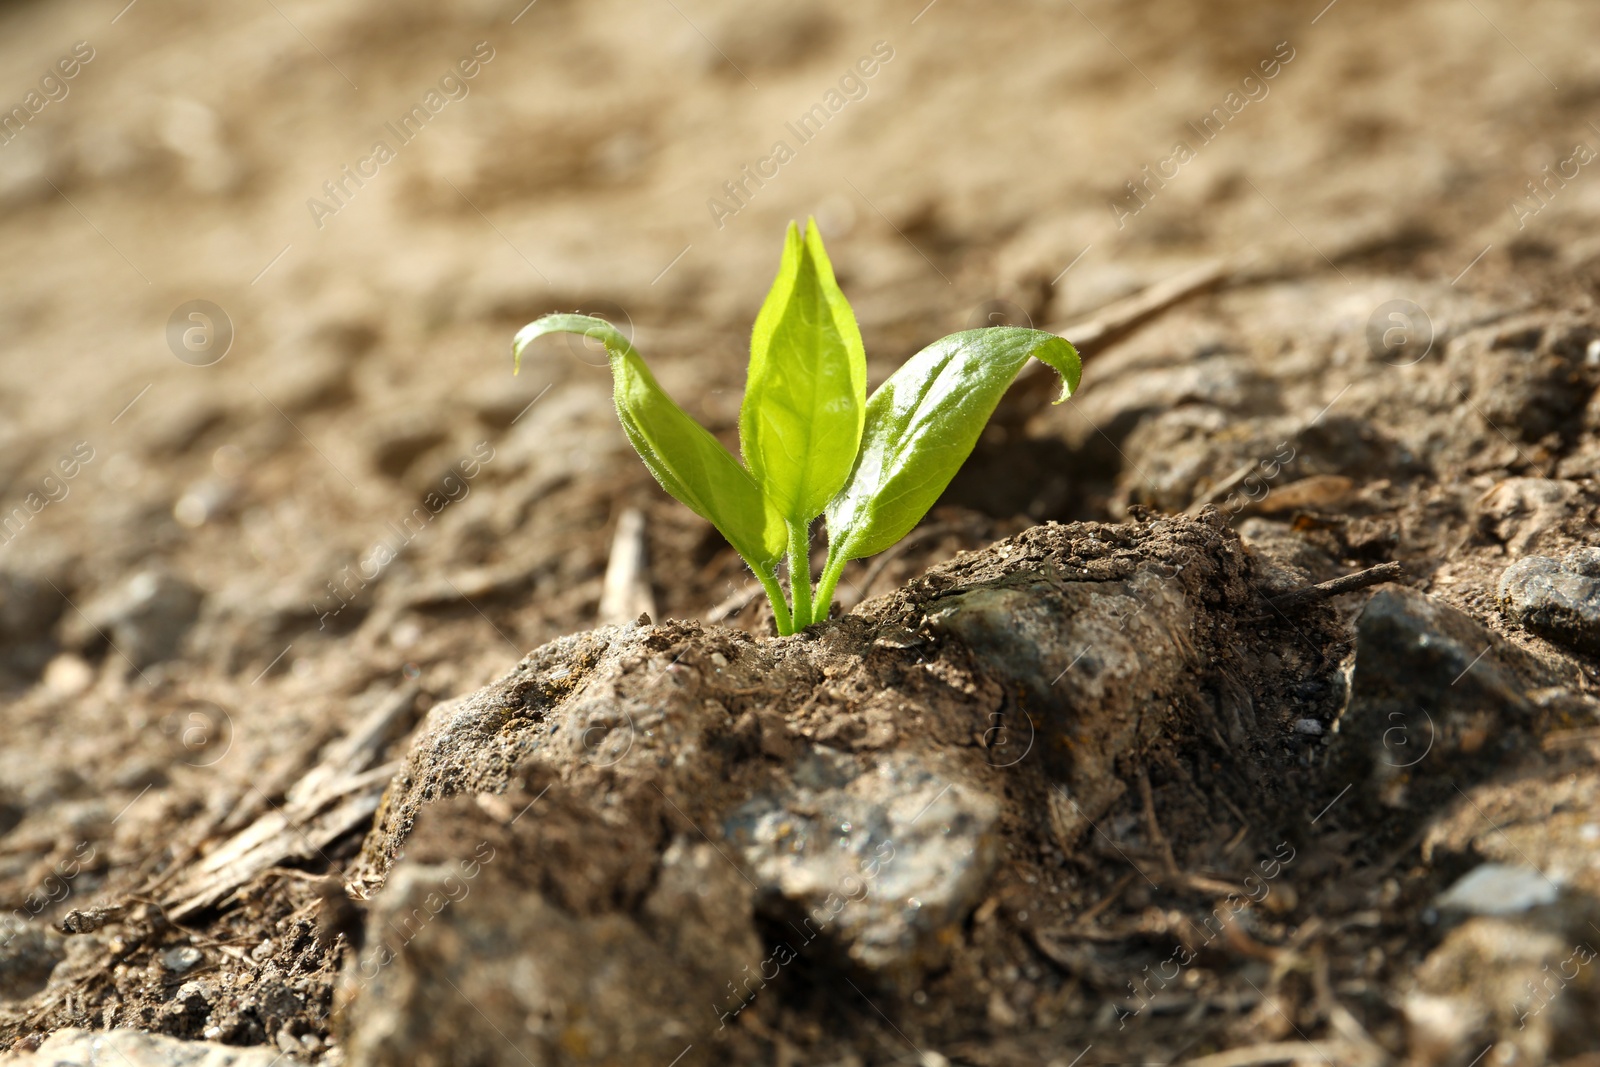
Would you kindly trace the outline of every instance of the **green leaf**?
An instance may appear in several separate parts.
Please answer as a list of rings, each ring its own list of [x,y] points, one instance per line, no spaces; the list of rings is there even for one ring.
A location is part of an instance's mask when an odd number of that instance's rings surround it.
[[[954,334],[938,340],[911,358],[875,391],[868,403],[860,454],[848,483],[827,507],[831,564],[872,555],[895,544],[921,520],[966,460],[1004,392],[1031,357],[1040,359],[1061,374],[1064,385],[1058,404],[1071,395],[1081,376],[1080,360],[1072,345],[1056,334],[1016,327],[993,327]]]
[[[522,328],[514,338],[513,351],[518,370],[524,350],[536,338],[553,333],[578,333],[601,341],[607,351],[614,382],[614,401],[625,433],[647,467],[667,492],[714,525],[760,576],[764,569],[768,576],[785,548],[786,534],[782,520],[766,504],[757,483],[732,454],[663,391],[636,350],[613,326],[601,319],[577,314],[549,314]]]
[[[809,523],[848,480],[862,434],[866,393],[865,351],[853,312],[838,285],[814,220],[809,220],[804,238],[791,222],[777,276],[753,328],[747,387],[740,414],[741,450],[751,473],[776,511],[791,524]]]

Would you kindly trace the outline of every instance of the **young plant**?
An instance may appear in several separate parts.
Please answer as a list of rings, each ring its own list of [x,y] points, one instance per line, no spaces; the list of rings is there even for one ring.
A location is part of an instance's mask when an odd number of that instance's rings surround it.
[[[835,278],[813,219],[804,233],[791,222],[776,279],[756,318],[738,432],[743,463],[667,396],[629,341],[603,319],[575,314],[549,314],[519,330],[512,346],[517,368],[529,343],[550,333],[578,333],[600,341],[608,354],[618,416],[634,449],[666,491],[716,527],[756,574],[772,604],[779,634],[787,635],[826,618],[845,563],[883,551],[901,539],[922,519],[968,457],[1003,393],[1031,357],[1053,367],[1064,382],[1059,404],[1077,388],[1082,368],[1074,346],[1055,334],[1016,327],[992,327],[947,335],[913,356],[867,398],[865,351],[855,317]],[[829,540],[827,557],[813,597],[809,526],[825,514]],[[778,581],[778,564],[788,555],[789,599]]]

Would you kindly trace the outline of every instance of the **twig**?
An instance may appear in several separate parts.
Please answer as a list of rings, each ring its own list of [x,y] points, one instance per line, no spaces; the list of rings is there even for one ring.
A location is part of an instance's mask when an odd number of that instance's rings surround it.
[[[1139,773],[1139,785],[1147,831],[1153,843],[1158,846],[1165,861],[1169,875],[1176,876],[1180,871],[1169,841],[1161,830],[1154,807],[1153,794],[1147,769],[1141,765]]]
[[[1239,895],[1239,886],[1207,875],[1191,872],[1184,872],[1177,875],[1177,880],[1184,886],[1197,892],[1225,897]]]
[[[1384,1051],[1349,1010],[1340,1003],[1332,988],[1328,955],[1322,943],[1314,945],[1312,956],[1312,983],[1318,1008],[1333,1030],[1354,1049],[1365,1051],[1367,1063],[1382,1064],[1387,1058]]]
[[[1564,748],[1573,747],[1600,741],[1600,728],[1588,727],[1554,731],[1544,737],[1541,742],[1541,748],[1546,752],[1553,752]]]
[[[1255,1067],[1255,1065],[1296,1062],[1302,1060],[1314,1060],[1330,1063],[1337,1063],[1345,1059],[1350,1049],[1344,1042],[1289,1041],[1259,1044],[1204,1056],[1186,1061],[1183,1067]]]
[[[656,606],[651,589],[646,552],[646,518],[639,509],[630,507],[623,510],[619,517],[604,578],[599,610],[600,624],[625,625],[645,614],[655,618]]]
[[[1373,585],[1397,580],[1405,575],[1404,565],[1397,561],[1391,561],[1348,575],[1302,589],[1271,599],[1270,604],[1280,611],[1295,610],[1340,595],[1366,588]]]
[[[369,822],[400,762],[370,766],[391,740],[409,728],[415,715],[416,684],[405,684],[383,700],[345,736],[325,747],[316,765],[285,791],[281,806],[261,795],[270,810],[210,849],[195,863],[185,863],[176,884],[163,887],[159,903],[167,920],[174,921],[223,900],[267,869],[283,866],[283,860],[319,857],[336,868],[324,850],[340,837]]]
[[[762,587],[759,582],[751,582],[744,588],[735,592],[707,611],[705,618],[707,622],[717,623],[736,615],[756,599],[762,592]]]
[[[1055,331],[1066,336],[1082,354],[1085,349],[1099,350],[1126,336],[1151,319],[1187,299],[1213,288],[1230,273],[1222,261],[1210,261],[1170,278],[1152,285],[1130,296],[1106,306],[1089,319]]]
[[[1130,871],[1120,877],[1104,897],[1074,919],[1072,928],[1081,929],[1089,927],[1098,916],[1108,909],[1137,876],[1136,872]]]
[[[1256,468],[1259,461],[1253,457],[1237,468],[1219,482],[1212,486],[1194,500],[1184,512],[1185,515],[1198,516],[1205,506],[1221,498],[1245,480]]]
[[[1091,318],[1051,330],[1069,340],[1084,359],[1123,339],[1148,322],[1181,302],[1214,288],[1229,275],[1229,267],[1221,261],[1210,261],[1101,308]],[[1053,393],[1055,373],[1041,362],[1032,361],[1019,375],[1004,407],[1010,410],[1005,421],[1014,425],[1025,421],[1044,406]]]

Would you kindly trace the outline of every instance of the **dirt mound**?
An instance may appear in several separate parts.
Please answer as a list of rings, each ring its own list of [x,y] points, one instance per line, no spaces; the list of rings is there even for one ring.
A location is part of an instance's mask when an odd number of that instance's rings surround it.
[[[795,639],[757,642],[741,632],[678,624],[618,628],[545,647],[494,686],[431,710],[363,850],[362,883],[375,891],[353,980],[340,990],[352,1063],[669,1061],[696,1043],[721,1063],[767,1059],[782,1045],[811,1060],[871,1045],[883,1011],[910,1040],[961,1048],[1038,1018],[1054,1020],[1022,1043],[1039,1050],[1082,1028],[1084,1006],[1068,967],[1039,968],[1040,938],[1069,958],[1070,929],[1108,887],[1082,859],[1101,853],[1099,823],[1143,819],[1123,855],[1154,886],[1190,870],[1227,871],[1240,886],[1257,860],[1293,858],[1309,815],[1280,772],[1295,758],[1295,719],[1333,726],[1338,657],[1307,653],[1306,637],[1338,653],[1332,612],[1322,604],[1283,627],[1272,615],[1262,572],[1212,511],[1208,520],[1041,527],[930,571],[905,590]],[[447,998],[472,1004],[493,1026],[472,1015],[423,1010]],[[1023,1001],[1005,975],[1020,968],[1035,974]],[[1294,707],[1272,698],[1291,683],[1309,695]]]
[[[1564,729],[1587,738],[1595,711],[1577,683],[1423,594],[1388,585],[1367,603],[1350,639],[1332,599],[1354,582],[1311,588],[1269,550],[1247,548],[1211,507],[1199,518],[1039,527],[934,568],[902,590],[792,638],[759,640],[742,631],[645,620],[560,640],[533,653],[496,684],[427,712],[345,884],[300,910],[304,946],[326,966],[282,987],[282,952],[265,943],[249,981],[192,979],[175,999],[214,1025],[272,1011],[262,994],[279,988],[277,1043],[302,1053],[331,1045],[350,1064],[656,1062],[699,1050],[698,1062],[834,1059],[860,1049],[937,1048],[970,1062],[1036,1062],[1091,1043],[1115,1056],[1185,1055],[1288,1026],[1318,1033],[1344,1059],[1379,1060],[1395,1026],[1448,1041],[1491,1040],[1553,1055],[1584,1040],[1568,995],[1559,1014],[1491,997],[1508,979],[1453,976],[1444,960],[1469,950],[1534,976],[1599,908],[1584,880],[1550,868],[1523,904],[1461,886],[1433,899],[1471,865],[1482,831],[1449,828],[1485,781],[1526,801],[1577,765],[1538,743]],[[1351,988],[1378,981],[1406,997],[1366,1026],[1342,1004]],[[162,918],[150,913],[75,941],[127,946],[158,936]],[[1415,699],[1443,691],[1450,701],[1416,717]],[[1379,933],[1380,955],[1351,951]]]

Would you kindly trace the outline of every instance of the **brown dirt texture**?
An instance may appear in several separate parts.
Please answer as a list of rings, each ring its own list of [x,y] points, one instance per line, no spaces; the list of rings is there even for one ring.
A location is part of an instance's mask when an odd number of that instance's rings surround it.
[[[1199,0],[1195,4],[616,0],[246,0],[0,0],[0,809],[0,1064],[287,1065],[875,1064],[1455,1067],[1600,1064],[1600,350],[1600,8],[1580,0]],[[648,476],[617,424],[604,354],[582,339],[543,339],[511,375],[510,336],[542,312],[581,310],[615,322],[686,411],[733,444],[750,332],[789,220],[815,216],[865,337],[872,385],[945,333],[1005,323],[1059,331],[1084,350],[1082,389],[1059,407],[1025,374],[938,505],[900,546],[847,567],[831,620],[783,639],[739,556]],[[624,559],[643,566],[621,598],[606,580]]]

